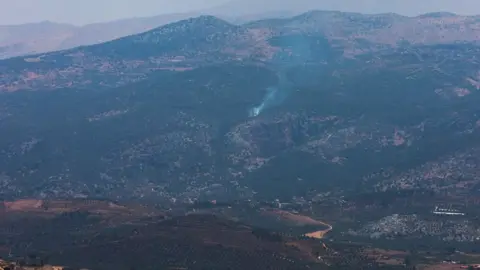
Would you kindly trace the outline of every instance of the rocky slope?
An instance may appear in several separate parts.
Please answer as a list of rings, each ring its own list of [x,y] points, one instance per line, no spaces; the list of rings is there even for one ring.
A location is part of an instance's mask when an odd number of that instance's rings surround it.
[[[193,68],[213,62],[238,61],[242,63],[249,61],[262,64],[269,63],[281,56],[298,64],[307,61],[317,63],[336,56],[354,58],[359,55],[391,49],[395,49],[418,45],[454,44],[459,43],[477,43],[480,37],[478,19],[474,17],[458,16],[446,13],[430,14],[418,17],[405,17],[393,14],[367,15],[352,13],[313,11],[291,18],[264,20],[237,26],[211,16],[203,16],[181,21],[140,34],[123,38],[103,44],[40,55],[5,60],[0,63],[0,91],[14,91],[24,89],[32,89],[74,87],[98,87],[103,85],[114,86],[142,79],[149,73],[156,70],[169,69],[180,71]]]
[[[371,15],[313,11],[292,18],[259,21],[238,26],[210,16],[204,16],[175,23],[143,33],[102,44],[25,58],[13,58],[0,62],[0,90],[4,92],[0,101],[0,128],[4,132],[0,139],[0,193],[7,197],[32,196],[36,197],[95,196],[190,202],[199,199],[230,200],[234,198],[288,198],[306,196],[326,191],[357,192],[361,190],[384,190],[421,186],[437,190],[457,185],[456,193],[471,192],[478,181],[475,170],[479,163],[466,152],[478,148],[479,116],[478,108],[480,79],[479,72],[476,18],[437,14],[411,18],[394,15]],[[452,172],[453,168],[445,164],[440,171],[446,180],[433,185],[424,182],[426,170],[432,171],[433,165],[452,161],[450,157],[469,170]]]

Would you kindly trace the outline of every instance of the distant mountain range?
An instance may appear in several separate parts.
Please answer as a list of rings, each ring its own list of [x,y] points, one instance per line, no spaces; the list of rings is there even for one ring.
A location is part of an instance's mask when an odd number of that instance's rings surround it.
[[[139,80],[152,71],[165,69],[188,70],[207,63],[231,61],[247,61],[267,64],[289,54],[288,59],[294,58],[302,62],[323,59],[334,51],[348,58],[367,53],[408,46],[462,43],[478,43],[480,39],[480,21],[478,17],[460,16],[448,13],[433,13],[415,17],[408,17],[392,14],[364,15],[366,14],[323,11],[311,11],[292,17],[260,20],[238,25],[226,21],[213,16],[202,16],[179,21],[138,34],[95,45],[21,58],[12,58],[0,62],[0,91],[12,91],[23,89],[58,88],[83,84],[89,87],[96,82],[102,85],[118,85]],[[80,39],[76,42],[67,39],[58,46],[71,47],[81,44]],[[150,19],[147,24],[152,26],[161,21]],[[113,76],[109,82],[105,81],[105,73]],[[146,24],[137,24],[138,28],[130,28],[138,30]],[[62,32],[65,27],[56,27]],[[161,17],[164,21],[168,21],[167,17]],[[97,75],[103,78],[98,80]]]
[[[369,0],[360,2],[348,0],[332,0],[318,1],[314,0],[282,1],[239,1],[235,0],[217,7],[190,13],[168,14],[151,17],[123,19],[115,21],[78,26],[56,23],[47,21],[20,25],[8,25],[0,26],[0,59],[12,57],[67,49],[79,46],[96,44],[147,31],[169,23],[202,15],[213,15],[235,24],[240,24],[261,19],[293,17],[309,10],[337,10],[347,12],[355,11],[364,13],[366,12],[379,14],[384,13],[389,13],[394,10],[401,14],[417,15],[421,13],[429,13],[432,8],[431,3],[410,0],[404,1],[388,1]],[[463,6],[467,6],[465,2],[469,3],[475,0],[463,0]],[[415,13],[409,12],[411,6],[415,6]],[[448,9],[455,11],[455,7],[444,5]],[[442,12],[434,14],[448,14]]]
[[[190,17],[199,14],[172,14],[147,18],[135,18],[103,23],[99,23],[82,26],[81,27],[67,24],[61,24],[47,21],[43,22],[20,25],[4,26],[0,26],[0,58],[6,58],[23,55],[66,49],[83,45],[87,45],[105,42],[133,34],[144,32],[165,24]]]
[[[80,46],[96,44],[147,31],[160,26],[177,21],[194,17],[200,16],[203,12],[194,12],[190,13],[185,13],[161,15],[152,17],[133,18],[101,23],[97,23],[80,26],[56,23],[48,21],[18,25],[0,25],[0,59],[8,58],[18,56],[68,49]],[[237,16],[220,16],[232,23],[239,24],[258,19],[267,18],[291,16],[292,12],[273,11],[275,12],[256,13]]]
[[[360,1],[354,0],[298,0],[294,1],[284,0],[265,0],[261,1],[251,0],[233,0],[220,6],[210,9],[208,14],[218,15],[219,14],[231,16],[232,15],[237,16],[251,13],[252,10],[256,12],[271,12],[281,10],[287,10],[293,13],[302,13],[311,10],[321,10],[351,12],[369,14],[395,13],[407,16],[416,16],[427,13],[442,12],[450,11],[450,12],[462,15],[476,15],[480,13],[477,0],[427,0],[423,1],[409,0],[391,0],[387,1],[379,0],[364,0]]]

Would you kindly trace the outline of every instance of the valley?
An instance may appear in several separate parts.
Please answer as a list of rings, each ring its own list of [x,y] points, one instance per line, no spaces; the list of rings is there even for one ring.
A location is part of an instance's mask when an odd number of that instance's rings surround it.
[[[212,16],[193,17],[100,44],[0,60],[0,244],[0,256],[8,261],[33,253],[55,265],[83,269],[350,269],[396,269],[478,264],[479,222],[480,72],[477,17],[442,13],[408,17],[392,14],[364,14],[328,11],[311,11],[296,16],[234,24]],[[447,209],[440,214],[434,209]]]

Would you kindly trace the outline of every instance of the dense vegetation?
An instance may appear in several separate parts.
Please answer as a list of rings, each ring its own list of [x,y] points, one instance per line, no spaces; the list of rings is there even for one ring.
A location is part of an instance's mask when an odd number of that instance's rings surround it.
[[[360,71],[361,61],[288,67],[283,72],[286,79],[278,78],[276,69],[228,63],[181,72],[161,71],[152,75],[150,79],[116,89],[82,90],[68,89],[49,92],[19,92],[2,95],[1,106],[4,117],[0,123],[3,131],[0,146],[3,151],[0,166],[4,183],[10,181],[9,187],[1,191],[4,196],[83,195],[108,197],[145,194],[146,190],[134,191],[149,182],[157,193],[152,197],[176,196],[189,189],[221,184],[223,191],[211,190],[206,193],[216,200],[230,194],[243,193],[229,183],[235,180],[258,192],[260,196],[288,198],[304,194],[311,189],[360,188],[362,177],[387,167],[403,171],[450,153],[477,146],[478,141],[475,126],[479,94],[473,91],[465,97],[457,97],[453,91],[455,87],[472,88],[464,80],[469,74],[470,62],[461,62],[469,56],[471,48],[455,47],[457,59],[450,59],[451,50],[440,47],[418,48],[427,62],[429,54],[446,59],[445,72],[456,73],[448,76],[429,69],[423,62],[420,69],[406,67],[420,64],[407,54],[388,53],[382,56],[383,68],[375,69],[365,66]],[[278,84],[283,100],[254,118],[248,118],[248,110],[262,102],[266,88]],[[271,160],[249,173],[244,165],[257,157]],[[399,129],[404,142],[397,147],[391,141]],[[248,147],[232,140],[232,136],[240,137],[248,143]],[[308,149],[309,144],[332,137],[321,145]],[[244,178],[231,177],[232,170],[242,172]],[[329,159],[342,158],[342,164],[332,164]],[[443,89],[448,96],[442,98],[435,89]],[[287,80],[293,87],[282,88],[282,80]],[[335,118],[321,122],[313,120],[330,116]],[[195,192],[190,197],[206,195]],[[232,157],[237,157],[238,162],[232,162]],[[332,73],[341,73],[339,78]]]
[[[309,215],[322,215],[335,226],[334,237],[361,240],[381,234],[399,236],[398,247],[409,250],[413,238],[431,234],[424,242],[445,249],[438,241],[444,237],[471,241],[461,245],[467,250],[476,240],[478,220],[446,220],[428,215],[437,202],[473,202],[467,213],[477,216],[479,176],[480,76],[476,57],[480,48],[470,43],[415,45],[415,38],[400,40],[398,46],[376,43],[373,29],[389,28],[392,22],[383,15],[377,18],[336,13],[311,12],[291,19],[258,22],[241,26],[235,26],[209,16],[179,22],[141,34],[101,44],[38,56],[0,61],[0,195],[3,199],[83,197],[151,202],[173,212],[218,212],[259,226],[254,228],[210,217],[187,216],[164,221],[144,220],[140,224],[104,228],[104,223],[82,211],[57,216],[51,220],[22,220],[21,225],[6,224],[2,244],[20,252],[40,250],[57,262],[95,269],[156,269],[174,266],[196,269],[303,269],[312,258],[311,245],[317,250],[313,262],[323,255],[332,260],[332,269],[376,269],[382,266],[365,254],[365,247],[350,245],[338,253],[319,252],[326,249],[317,242],[296,236],[330,225],[315,220]],[[281,208],[289,222],[279,222],[276,215],[266,217],[263,209]],[[425,225],[452,225],[445,235]],[[325,20],[343,20],[338,34]],[[350,39],[359,31],[371,34],[361,39]],[[384,238],[379,238],[377,245],[393,246]],[[410,267],[417,258],[415,254],[404,263]],[[9,212],[8,204],[2,204],[2,211]],[[324,269],[327,264],[312,264]]]

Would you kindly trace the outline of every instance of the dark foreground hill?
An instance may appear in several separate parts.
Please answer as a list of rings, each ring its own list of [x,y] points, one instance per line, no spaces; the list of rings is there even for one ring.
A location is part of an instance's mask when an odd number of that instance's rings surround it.
[[[44,200],[27,199],[2,202],[0,212],[0,268],[13,270],[46,270],[89,269],[93,270],[114,269],[243,269],[262,270],[266,269],[285,270],[306,269],[321,270],[360,269],[403,269],[413,266],[423,269],[465,269],[479,259],[477,253],[453,252],[449,245],[446,253],[443,247],[420,248],[416,250],[403,247],[375,248],[370,244],[357,240],[349,241],[313,238],[293,232],[280,232],[235,221],[227,212],[220,213],[233,208],[217,205],[219,212],[213,216],[206,211],[193,211],[183,215],[176,211],[159,211],[156,207],[130,202],[121,203],[104,200]],[[309,217],[285,211],[267,211],[262,212],[281,216],[275,223],[290,227],[294,220],[303,224],[317,222]],[[247,204],[233,206],[238,211],[242,212],[250,208]],[[445,263],[445,259],[464,261],[455,265]]]
[[[243,269],[305,269],[311,265],[315,269],[326,269],[326,265],[321,265],[316,262],[311,250],[300,250],[287,243],[290,239],[266,230],[260,230],[216,216],[208,215],[194,215],[171,217],[166,217],[149,209],[132,208],[128,206],[96,201],[37,201],[34,206],[29,200],[6,203],[8,210],[0,214],[2,218],[0,222],[0,254],[12,260],[17,260],[19,264],[48,264],[59,265],[73,269]]]
[[[0,88],[3,92],[0,99],[0,193],[6,198],[29,197],[95,196],[177,202],[204,199],[230,200],[235,198],[290,199],[329,191],[350,192],[424,188],[436,191],[459,193],[473,192],[479,180],[476,155],[480,125],[478,107],[480,82],[475,18],[444,14],[410,18],[393,15],[369,15],[314,11],[289,19],[268,20],[237,26],[211,16],[205,16],[175,23],[141,34],[98,45],[24,58],[14,58],[0,62]],[[469,30],[457,31],[459,26]]]

